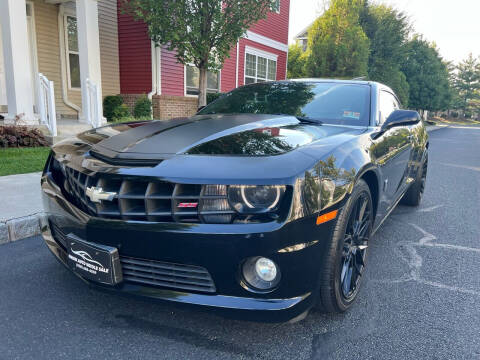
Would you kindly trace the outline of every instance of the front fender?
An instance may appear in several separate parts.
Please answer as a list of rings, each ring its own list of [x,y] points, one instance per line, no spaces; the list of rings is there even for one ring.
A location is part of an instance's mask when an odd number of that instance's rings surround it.
[[[324,156],[311,168],[305,172],[304,177],[296,187],[296,191],[301,191],[305,211],[306,215],[323,212],[329,209],[340,208],[347,199],[353,190],[354,184],[365,174],[369,171],[373,171],[378,180],[380,176],[378,169],[369,156],[368,146],[364,146],[361,139],[358,141],[346,142]]]

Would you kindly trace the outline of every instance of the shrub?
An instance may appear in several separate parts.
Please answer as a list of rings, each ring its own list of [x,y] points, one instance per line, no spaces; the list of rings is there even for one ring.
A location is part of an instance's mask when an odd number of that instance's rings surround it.
[[[122,104],[118,106],[113,110],[113,115],[112,117],[113,121],[118,121],[121,119],[125,118],[132,117],[131,113],[127,105],[126,104]]]
[[[111,123],[121,123],[132,122],[139,121],[132,116],[128,116],[126,117],[119,118],[113,119],[115,120]]]
[[[49,146],[49,144],[40,130],[35,128],[29,128],[25,126],[0,126],[0,147],[6,148],[11,147],[40,147]]]
[[[454,111],[452,112],[450,113],[452,114],[450,114],[452,118],[458,118],[459,114],[458,112]]]
[[[135,104],[133,113],[135,118],[147,118],[145,117],[151,118],[151,114],[152,104],[151,100],[145,95],[139,98],[138,98]]]
[[[223,95],[224,94],[219,92],[217,93],[207,93],[207,104],[208,104],[214,101]]]
[[[114,113],[115,109],[123,104],[123,99],[120,95],[116,95],[114,96],[106,96],[103,101],[103,115],[107,120],[108,121],[112,121],[114,116]]]

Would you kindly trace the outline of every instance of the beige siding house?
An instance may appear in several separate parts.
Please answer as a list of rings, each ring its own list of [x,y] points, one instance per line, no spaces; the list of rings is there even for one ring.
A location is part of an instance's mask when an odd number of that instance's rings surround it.
[[[53,133],[57,127],[76,120],[87,125],[97,126],[104,123],[101,100],[105,95],[119,94],[120,88],[118,49],[117,0],[0,0],[0,23],[2,36],[0,42],[0,111],[5,123],[19,122],[27,124],[45,123]]]

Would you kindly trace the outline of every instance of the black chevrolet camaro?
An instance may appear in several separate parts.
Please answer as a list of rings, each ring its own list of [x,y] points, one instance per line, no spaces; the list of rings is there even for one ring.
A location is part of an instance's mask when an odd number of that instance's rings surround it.
[[[400,103],[391,89],[376,82],[305,79],[251,84],[225,94],[190,118],[116,124],[87,131],[54,146],[43,173],[41,184],[48,221],[42,224],[42,233],[48,247],[60,261],[86,282],[99,288],[179,303],[194,304],[246,319],[276,321],[302,318],[313,307],[330,312],[342,312],[349,308],[357,296],[365,268],[369,239],[399,202],[414,206],[419,204],[425,185],[428,160],[428,135],[417,111],[400,110]]]

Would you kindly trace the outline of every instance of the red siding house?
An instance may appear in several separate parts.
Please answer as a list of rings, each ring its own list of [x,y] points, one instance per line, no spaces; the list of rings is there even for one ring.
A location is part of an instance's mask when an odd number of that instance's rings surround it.
[[[163,48],[155,48],[149,38],[145,24],[135,21],[128,15],[122,13],[119,5],[118,18],[120,81],[121,93],[127,104],[132,105],[136,99],[143,94],[148,94],[152,99],[155,118],[165,119],[180,116],[189,116],[196,112],[197,106],[198,80],[198,71],[195,67],[185,66],[177,62],[174,53]],[[288,50],[288,33],[290,0],[276,0],[276,6],[265,19],[252,26],[231,50],[230,57],[225,60],[224,65],[219,73],[208,73],[208,92],[227,92],[241,85],[268,80],[281,80],[286,78],[286,73]]]

